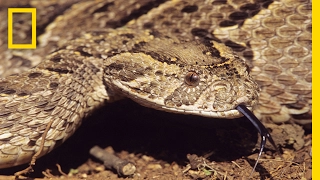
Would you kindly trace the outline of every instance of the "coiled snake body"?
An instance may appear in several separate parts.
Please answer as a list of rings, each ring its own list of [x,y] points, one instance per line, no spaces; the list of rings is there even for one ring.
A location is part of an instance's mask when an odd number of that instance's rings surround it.
[[[240,103],[254,109],[255,114],[260,120],[278,122],[311,120],[311,2],[295,0],[267,1],[223,1],[219,0],[199,1],[115,1],[86,1],[78,2],[53,21],[39,40],[38,49],[28,54],[29,59],[44,59],[36,67],[21,73],[3,78],[0,82],[0,168],[12,166],[28,162],[39,149],[44,131],[49,127],[40,156],[47,153],[74,133],[84,117],[106,102],[112,102],[120,98],[127,97],[145,106],[167,111],[218,118],[234,118],[242,115],[236,108]],[[6,59],[14,58],[14,55],[1,54]],[[38,2],[34,2],[35,6],[46,6]]]

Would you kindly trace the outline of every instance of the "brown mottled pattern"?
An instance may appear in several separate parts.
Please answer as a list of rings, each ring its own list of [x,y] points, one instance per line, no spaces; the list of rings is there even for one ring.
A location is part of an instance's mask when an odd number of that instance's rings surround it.
[[[75,4],[52,1],[45,3],[31,0],[26,6],[37,7],[42,18],[40,29],[43,33],[38,37],[39,44],[37,50],[6,50],[6,38],[1,38],[0,45],[1,55],[0,72],[4,78],[0,80],[0,168],[12,166],[28,162],[39,149],[42,135],[47,125],[52,122],[41,156],[51,151],[55,146],[68,138],[77,128],[85,116],[106,102],[111,102],[120,98],[128,97],[145,106],[171,112],[191,114],[210,117],[233,118],[242,115],[234,108],[240,103],[246,104],[249,108],[254,107],[254,113],[261,119],[276,122],[285,122],[291,120],[311,123],[311,2],[296,0],[262,1],[253,2],[245,0],[241,1],[234,0],[226,1],[222,0],[196,1],[110,0],[86,1],[74,0]],[[195,87],[185,84],[185,76],[190,72],[198,73],[199,82]],[[1,23],[1,33],[6,31]],[[33,69],[25,70],[41,62]]]
[[[211,39],[223,42],[234,50],[238,55],[246,60],[251,69],[251,74],[260,86],[261,90],[259,104],[255,109],[255,113],[261,120],[269,120],[279,123],[286,122],[290,120],[294,120],[298,123],[311,123],[311,11],[311,1],[290,0],[274,1],[260,1],[253,3],[250,1],[220,1],[207,1],[203,3],[200,1],[173,1],[162,6],[141,17],[133,26],[154,29],[168,35],[184,38],[186,41],[196,39],[204,40]],[[183,13],[169,13],[171,12],[185,12]]]

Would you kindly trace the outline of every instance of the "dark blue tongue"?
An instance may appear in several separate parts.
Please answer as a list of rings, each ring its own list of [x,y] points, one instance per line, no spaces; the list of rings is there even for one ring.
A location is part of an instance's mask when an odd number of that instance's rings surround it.
[[[246,117],[248,118],[258,131],[260,133],[261,137],[260,151],[258,157],[251,173],[250,176],[254,171],[260,158],[266,143],[268,138],[270,143],[274,146],[274,147],[278,152],[278,149],[273,140],[270,133],[268,131],[265,127],[250,110],[244,105],[239,105],[235,108],[239,111]]]

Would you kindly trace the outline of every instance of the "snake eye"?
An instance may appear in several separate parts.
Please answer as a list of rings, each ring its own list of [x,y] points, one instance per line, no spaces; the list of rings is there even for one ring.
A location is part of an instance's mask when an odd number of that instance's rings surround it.
[[[199,76],[196,72],[191,71],[187,73],[185,77],[185,83],[190,86],[196,86],[198,85],[200,81],[200,77]]]

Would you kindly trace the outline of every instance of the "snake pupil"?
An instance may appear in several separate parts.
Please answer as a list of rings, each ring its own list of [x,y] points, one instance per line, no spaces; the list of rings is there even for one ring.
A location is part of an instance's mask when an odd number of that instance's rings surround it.
[[[199,83],[200,79],[198,74],[194,72],[188,72],[186,75],[185,79],[185,83],[190,86],[197,86]]]

